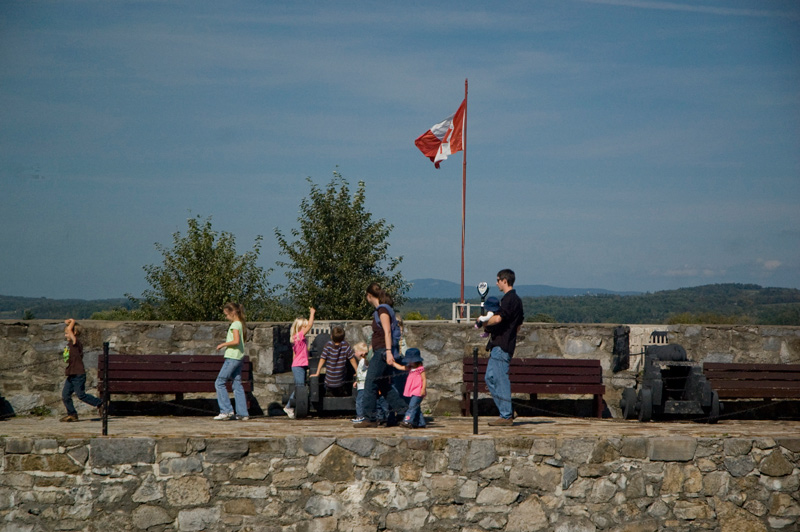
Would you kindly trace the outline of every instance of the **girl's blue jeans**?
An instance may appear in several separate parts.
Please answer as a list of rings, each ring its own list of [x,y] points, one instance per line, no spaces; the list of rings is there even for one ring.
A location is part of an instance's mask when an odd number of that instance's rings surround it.
[[[408,408],[404,417],[404,422],[408,423],[415,427],[425,427],[426,423],[420,407],[423,398],[420,396],[411,396]]]
[[[248,417],[248,413],[245,394],[241,381],[241,377],[243,361],[229,358],[225,358],[223,365],[215,381],[215,385],[220,413],[225,414],[232,414],[233,410],[226,386],[227,381],[232,381],[232,386],[234,394],[236,413],[238,417]]]
[[[293,366],[292,371],[294,379],[295,387],[301,386],[305,386],[305,378],[307,366]],[[295,390],[293,390],[291,394],[287,403],[286,407],[291,408],[295,408]]]
[[[513,418],[513,407],[512,409],[510,382],[508,377],[510,358],[509,354],[504,351],[500,348],[495,346],[491,351],[485,375],[485,382],[499,411],[501,417],[508,419]]]

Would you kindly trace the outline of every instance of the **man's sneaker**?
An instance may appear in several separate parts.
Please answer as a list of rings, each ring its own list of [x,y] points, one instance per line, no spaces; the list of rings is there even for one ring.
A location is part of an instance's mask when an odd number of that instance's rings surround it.
[[[351,421],[353,423],[359,423],[365,420],[365,418],[363,417],[352,418]]]
[[[240,420],[243,421],[249,421],[249,416],[242,416],[237,418]]]
[[[376,428],[379,424],[375,421],[371,421],[367,419],[363,419],[363,420],[357,423],[354,423],[353,427],[360,428]]]
[[[294,409],[289,407],[286,407],[283,409],[289,419],[295,419],[295,411]]]
[[[404,420],[399,423],[399,426],[405,428],[409,429],[413,429],[414,427],[412,424]]]
[[[221,413],[219,414],[212,419],[220,421],[226,421],[235,419],[235,415],[232,413],[224,414],[226,413]]]
[[[491,426],[513,426],[513,418],[506,418],[500,417],[497,419],[489,422],[488,425]]]
[[[77,414],[68,414],[60,419],[60,422],[77,422],[78,418]]]

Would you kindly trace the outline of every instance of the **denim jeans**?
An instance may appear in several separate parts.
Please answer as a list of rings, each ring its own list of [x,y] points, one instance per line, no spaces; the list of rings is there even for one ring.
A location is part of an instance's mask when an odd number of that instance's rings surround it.
[[[508,419],[513,418],[510,383],[508,375],[511,356],[500,348],[495,346],[491,351],[485,375],[485,382],[499,411],[501,417]]]
[[[235,399],[236,415],[240,417],[248,417],[248,413],[245,394],[241,381],[241,376],[243,364],[242,360],[238,360],[229,358],[225,358],[223,365],[215,381],[215,385],[220,413],[225,414],[232,414],[233,410],[226,386],[226,381],[231,381]]]
[[[305,378],[307,366],[293,366],[292,371],[294,379],[295,387],[301,386],[305,386]],[[286,407],[291,408],[295,408],[295,391],[294,388],[288,400]]]
[[[364,409],[363,405],[364,399],[364,389],[358,389],[356,397],[356,418],[364,418]]]
[[[393,368],[386,363],[386,349],[377,349],[374,353],[367,372],[364,391],[364,417],[370,421],[377,421],[376,407],[379,393],[387,400],[389,414],[402,414],[407,409],[407,405],[392,383]]]
[[[98,398],[86,393],[85,390],[86,374],[67,376],[62,392],[62,400],[69,415],[77,415],[71,396],[74,393],[78,399],[94,407],[100,406],[103,402]]]
[[[420,396],[412,396],[410,399],[408,409],[404,417],[404,421],[415,427],[425,427],[426,423],[420,407],[423,398]]]

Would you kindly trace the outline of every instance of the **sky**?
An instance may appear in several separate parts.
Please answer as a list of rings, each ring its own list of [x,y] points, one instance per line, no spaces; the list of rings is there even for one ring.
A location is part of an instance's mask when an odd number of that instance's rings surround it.
[[[466,293],[504,267],[516,270],[517,283],[649,292],[715,283],[751,283],[800,289],[800,4],[793,0],[554,0],[452,3],[363,1],[307,2],[247,1],[4,1],[0,4],[0,294],[31,297],[98,299],[140,295],[148,287],[143,267],[164,260],[154,244],[171,245],[174,232],[186,233],[188,217],[211,217],[213,229],[234,234],[240,254],[250,250],[259,234],[264,236],[259,265],[272,269],[281,258],[274,231],[298,227],[299,204],[309,191],[308,177],[324,187],[338,170],[354,189],[365,181],[368,211],[392,225],[389,254],[404,257],[400,268],[406,279],[432,278],[461,281],[462,153],[454,154],[437,169],[415,148],[414,139],[458,109],[468,79],[465,271]],[[283,273],[277,268],[269,282],[283,284]]]

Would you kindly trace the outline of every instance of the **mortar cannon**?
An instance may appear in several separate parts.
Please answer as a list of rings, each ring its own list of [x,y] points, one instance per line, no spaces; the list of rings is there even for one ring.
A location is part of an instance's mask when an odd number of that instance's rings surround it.
[[[703,416],[708,423],[717,423],[720,413],[719,397],[703,374],[701,363],[689,361],[685,349],[676,343],[666,345],[650,345],[645,347],[643,372],[638,387],[626,388],[623,392],[620,404],[625,419],[637,418],[643,422],[669,415]]]

